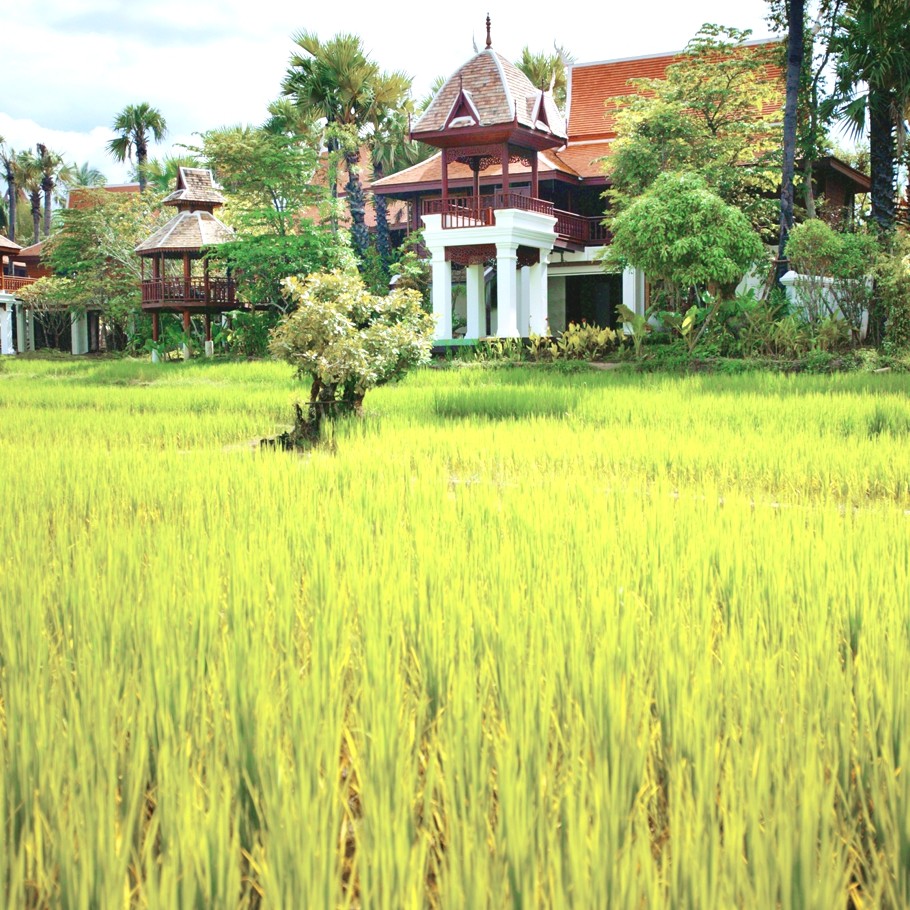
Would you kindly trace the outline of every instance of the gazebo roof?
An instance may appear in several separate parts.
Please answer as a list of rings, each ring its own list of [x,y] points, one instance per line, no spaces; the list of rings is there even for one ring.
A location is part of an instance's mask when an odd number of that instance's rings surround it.
[[[567,135],[565,121],[549,91],[536,87],[515,65],[492,49],[488,31],[487,47],[466,63],[450,77],[411,130],[413,137],[439,146],[450,142],[432,142],[431,137],[438,139],[447,134],[469,133],[486,128],[511,126],[521,128],[520,132],[548,139],[550,145],[561,145]]]
[[[223,205],[225,201],[219,186],[215,183],[211,169],[199,168],[179,167],[176,190],[167,196],[161,204],[190,208],[196,205],[202,208],[210,209]]]
[[[16,254],[20,252],[22,248],[21,246],[3,235],[0,235],[0,252],[7,254]]]
[[[150,255],[156,253],[178,253],[198,251],[205,246],[234,241],[236,237],[234,231],[222,223],[210,211],[181,211],[154,234],[135,248],[135,252],[141,255]]]

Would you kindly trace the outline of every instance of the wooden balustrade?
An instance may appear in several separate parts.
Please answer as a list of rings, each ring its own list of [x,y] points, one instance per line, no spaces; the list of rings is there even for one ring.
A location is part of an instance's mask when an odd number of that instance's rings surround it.
[[[38,279],[27,277],[19,277],[0,274],[0,291],[14,293],[24,287],[33,283]]]
[[[610,234],[602,224],[602,216],[588,217],[556,209],[551,202],[516,193],[496,193],[480,196],[455,196],[444,200],[438,197],[422,200],[422,215],[442,215],[442,228],[457,228],[490,226],[494,224],[494,211],[504,209],[517,209],[557,217],[556,233],[562,239],[570,242],[584,244],[600,244],[609,242]]]
[[[141,282],[142,300],[143,307],[152,308],[175,306],[190,308],[197,307],[233,307],[235,303],[235,286],[233,280],[226,278],[165,278],[161,279],[148,279]]]

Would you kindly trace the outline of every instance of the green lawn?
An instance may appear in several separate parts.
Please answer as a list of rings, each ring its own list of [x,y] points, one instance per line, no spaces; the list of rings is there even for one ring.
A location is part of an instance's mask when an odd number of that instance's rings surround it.
[[[900,908],[910,903],[910,375],[669,376],[618,370],[565,374],[542,368],[426,370],[367,396],[365,419],[340,425],[326,446],[304,456],[254,448],[250,440],[283,430],[300,387],[283,364],[10,359],[0,365],[0,902],[9,907],[495,907]]]

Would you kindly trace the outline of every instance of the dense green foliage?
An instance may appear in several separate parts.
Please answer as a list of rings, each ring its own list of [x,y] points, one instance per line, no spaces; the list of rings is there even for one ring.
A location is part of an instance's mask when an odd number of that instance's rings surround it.
[[[908,379],[900,376],[682,378],[592,372],[566,378],[546,369],[426,371],[370,395],[367,419],[337,426],[334,449],[298,458],[244,444],[283,418],[295,387],[285,364],[151,364],[15,360],[0,375],[0,457],[28,468],[28,481],[4,484],[0,534],[6,545],[0,630],[0,891],[5,906],[129,907],[662,907],[899,908],[910,904],[908,747],[910,736],[907,522]]]
[[[740,210],[724,202],[699,175],[688,173],[666,173],[660,175],[646,192],[610,222],[614,240],[607,250],[607,261],[615,266],[629,265],[642,270],[652,282],[660,283],[662,294],[668,302],[678,307],[691,288],[704,289],[715,297],[734,287],[753,265],[758,264],[765,255],[761,240]]]
[[[688,45],[679,62],[667,68],[665,79],[637,79],[630,82],[636,93],[611,103],[611,110],[615,110],[617,137],[607,163],[613,187],[609,194],[614,206],[620,211],[648,189],[657,176],[666,172],[697,171],[723,200],[744,210],[757,230],[768,231],[777,224],[774,202],[766,196],[773,193],[780,177],[777,161],[779,112],[766,113],[783,102],[778,84],[767,76],[767,68],[775,62],[775,49],[767,45],[741,47],[750,33],[706,24]]]

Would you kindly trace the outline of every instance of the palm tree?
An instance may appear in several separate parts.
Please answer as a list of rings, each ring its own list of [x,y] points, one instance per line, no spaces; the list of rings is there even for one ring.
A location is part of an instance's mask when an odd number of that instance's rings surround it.
[[[520,60],[516,62],[516,67],[525,74],[535,87],[550,91],[560,110],[564,110],[567,96],[567,66],[576,59],[562,47],[554,45],[554,54],[532,53],[528,46],[523,47]]]
[[[50,150],[43,143],[38,143],[37,148],[39,165],[42,173],[41,186],[44,198],[44,218],[43,231],[44,237],[48,236],[50,232],[52,200],[52,193],[59,180],[63,165],[62,156]]]
[[[33,224],[33,236],[32,243],[37,244],[40,239],[41,203],[43,172],[40,160],[32,152],[21,152],[16,158],[16,182],[26,193],[30,201]]]
[[[304,114],[324,119],[327,125],[326,142],[330,155],[341,151],[345,160],[348,175],[347,196],[352,222],[352,238],[355,251],[362,257],[370,244],[365,221],[365,198],[359,174],[360,164],[360,148],[366,126],[382,109],[393,109],[402,102],[410,85],[410,79],[402,73],[383,74],[375,63],[368,59],[359,37],[349,34],[340,34],[323,43],[315,33],[303,32],[294,37],[302,53],[292,55],[282,88],[283,94],[291,98]]]
[[[74,164],[69,165],[61,175],[62,182],[69,188],[96,188],[104,186],[107,181],[105,176],[99,169],[92,167],[88,162],[84,162],[80,165]]]
[[[804,55],[804,33],[805,7],[804,0],[789,0],[786,6],[788,32],[785,101],[783,129],[783,157],[779,230],[779,243],[777,263],[777,280],[783,277],[788,269],[785,250],[794,218],[794,181],[797,138],[797,110]]]
[[[121,135],[108,143],[108,149],[113,158],[121,162],[132,159],[135,152],[140,192],[144,192],[147,182],[144,169],[147,161],[149,139],[150,135],[156,142],[160,142],[167,134],[167,124],[160,111],[146,103],[142,103],[135,105],[127,105],[115,118],[112,128]]]
[[[904,116],[910,99],[910,23],[903,0],[852,0],[842,18],[840,31],[833,41],[837,60],[837,109],[842,118],[851,124],[856,134],[863,133],[868,118],[870,149],[872,219],[882,232],[890,232],[894,224],[896,196],[896,166],[898,151],[902,147],[906,129]]]
[[[17,209],[17,201],[19,191],[17,161],[17,152],[0,140],[0,165],[2,165],[7,186],[8,208],[8,227],[9,239],[15,242]]]
[[[144,168],[144,173],[146,180],[146,185],[150,184],[156,191],[163,192],[173,191],[176,187],[176,183],[180,167],[196,168],[201,166],[198,160],[194,155],[185,155],[181,156],[167,156],[163,159],[153,159],[147,162]]]

